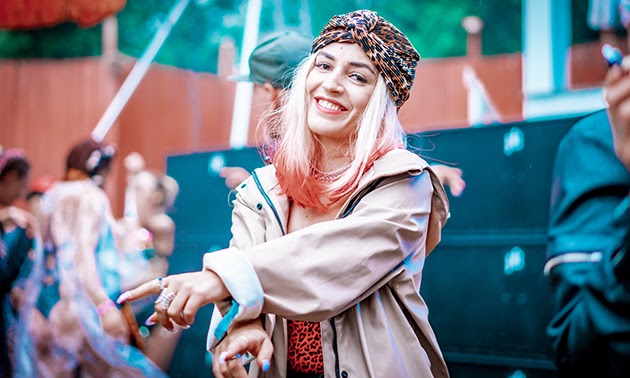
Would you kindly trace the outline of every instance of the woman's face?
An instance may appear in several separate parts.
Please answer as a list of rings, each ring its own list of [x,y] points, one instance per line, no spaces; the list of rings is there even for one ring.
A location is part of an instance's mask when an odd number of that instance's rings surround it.
[[[347,143],[350,135],[357,128],[358,122],[366,107],[376,86],[379,74],[376,68],[360,47],[354,43],[333,43],[323,48],[318,54],[306,82],[308,114],[307,121],[309,128],[327,148],[333,148]]]

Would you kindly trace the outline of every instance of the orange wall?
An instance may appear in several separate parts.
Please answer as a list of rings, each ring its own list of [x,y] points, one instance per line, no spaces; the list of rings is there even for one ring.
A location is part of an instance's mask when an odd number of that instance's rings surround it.
[[[91,131],[106,108],[116,90],[115,79],[108,65],[98,58],[88,58],[58,61],[26,60],[15,61],[7,60],[0,61],[0,144],[6,147],[19,147],[25,150],[32,164],[32,177],[44,174],[52,174],[61,178],[65,167],[65,156],[70,146],[82,138],[89,137]],[[106,140],[115,142],[118,138],[118,130],[113,130]],[[114,178],[108,188],[110,192],[119,185]]]
[[[75,142],[88,137],[125,78],[115,74],[115,70],[100,58],[53,60],[44,61],[10,60],[0,61],[0,145],[7,147],[19,147],[25,150],[33,166],[32,177],[50,173],[59,178],[63,175],[66,153]],[[107,136],[106,141],[116,144],[119,158],[116,163],[107,187],[117,214],[121,214],[124,179],[121,157],[134,150],[142,153],[149,168],[164,170],[167,154],[190,152],[196,149],[218,149],[228,147],[234,84],[210,74],[201,74],[169,67],[154,65],[143,80]]]

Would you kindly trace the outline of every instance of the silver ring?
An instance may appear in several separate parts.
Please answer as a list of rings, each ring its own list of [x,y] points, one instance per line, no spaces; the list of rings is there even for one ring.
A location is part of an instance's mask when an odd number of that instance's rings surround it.
[[[163,288],[158,297],[154,303],[157,304],[161,303],[166,297],[170,292],[169,292],[167,288]]]
[[[161,276],[156,279],[157,281],[158,286],[160,290],[164,290],[165,286],[163,276],[162,278]]]
[[[168,309],[168,308],[170,304],[174,298],[176,294],[172,292],[168,291],[164,298],[162,303],[162,307],[164,310]]]

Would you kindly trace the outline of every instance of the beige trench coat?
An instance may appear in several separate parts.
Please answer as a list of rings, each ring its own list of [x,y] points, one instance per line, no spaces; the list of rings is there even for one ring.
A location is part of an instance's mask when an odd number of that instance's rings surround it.
[[[448,377],[448,372],[435,336],[429,324],[427,306],[419,293],[424,260],[440,240],[441,230],[448,216],[448,203],[444,189],[425,161],[409,151],[399,149],[388,153],[376,161],[371,169],[363,176],[357,189],[349,198],[335,220],[319,223],[285,235],[290,204],[278,186],[273,165],[258,169],[239,188],[234,203],[232,232],[233,238],[230,248],[204,255],[204,267],[220,275],[234,299],[231,303],[240,305],[235,319],[251,319],[266,313],[265,327],[271,335],[275,349],[270,371],[261,373],[255,363],[251,364],[250,376],[285,378],[287,353],[286,319],[321,322],[325,378],[408,377]],[[215,310],[208,340],[208,347],[211,351],[220,341],[221,335],[215,333],[221,314]],[[225,317],[230,306],[227,302],[218,306]]]

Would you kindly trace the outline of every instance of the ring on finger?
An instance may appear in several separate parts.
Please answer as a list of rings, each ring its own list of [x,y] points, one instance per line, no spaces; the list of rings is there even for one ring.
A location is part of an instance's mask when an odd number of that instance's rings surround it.
[[[157,280],[157,284],[160,290],[164,290],[165,286],[165,283],[163,277],[159,276],[161,277],[157,277],[156,282]]]
[[[168,289],[164,289],[166,292],[164,299],[163,297],[162,305],[162,309],[166,310],[167,309],[174,298],[176,294],[172,292],[168,291]]]
[[[168,290],[168,288],[164,288],[154,303],[156,304],[163,303],[170,297],[169,301],[168,299],[169,305],[175,295],[176,294]],[[168,303],[167,306],[168,308]]]
[[[162,289],[162,290],[159,295],[157,299],[156,299],[154,303],[157,304],[161,303],[165,298],[168,291],[167,289]]]

